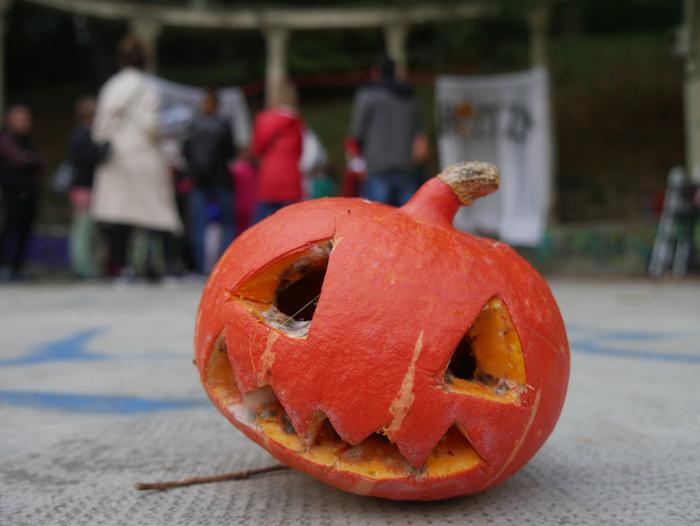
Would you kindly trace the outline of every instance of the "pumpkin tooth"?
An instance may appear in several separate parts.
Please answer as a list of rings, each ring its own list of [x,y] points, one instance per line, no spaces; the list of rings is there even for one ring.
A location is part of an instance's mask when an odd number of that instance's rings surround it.
[[[469,441],[487,464],[498,465],[506,459],[509,449],[502,447],[503,437],[501,444],[493,440],[493,430],[498,428],[498,423],[506,420],[515,425],[525,427],[528,415],[528,409],[524,406],[482,398],[465,400],[458,412],[462,414],[456,418],[456,426]],[[515,442],[516,437],[510,436],[508,440]]]
[[[327,416],[321,411],[316,411],[313,415],[308,425],[307,432],[302,438],[305,444],[307,450],[311,447],[316,440],[321,429],[323,425],[327,420]]]
[[[265,369],[265,365],[270,365],[275,359],[269,355],[273,352],[272,345],[274,341],[269,332],[260,330],[253,321],[245,320],[246,325],[250,327],[249,332],[235,331],[228,327],[224,328],[225,340],[224,341],[229,363],[241,392],[246,393],[254,391],[262,387],[268,383],[269,368]],[[242,363],[250,364],[250,367],[241,366]],[[264,353],[267,348],[267,354]]]
[[[432,439],[429,446],[422,444],[417,448],[414,440],[397,440],[396,444],[402,455],[412,467],[432,476],[448,470],[453,470],[461,464],[466,469],[486,462],[483,457],[459,425],[455,423],[447,426],[442,433],[434,433],[438,440]]]
[[[439,443],[444,439],[451,424],[447,422],[437,424],[427,430],[422,423],[417,421],[411,421],[398,433],[389,438],[394,442],[404,458],[415,468],[419,468],[424,466]],[[417,433],[421,437],[419,441],[415,438]],[[423,428],[418,431],[418,427]]]

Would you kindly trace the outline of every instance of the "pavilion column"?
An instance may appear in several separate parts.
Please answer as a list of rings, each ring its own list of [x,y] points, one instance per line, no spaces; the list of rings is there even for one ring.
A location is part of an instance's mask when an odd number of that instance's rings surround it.
[[[532,67],[547,67],[548,59],[548,35],[550,24],[550,7],[546,4],[538,4],[529,13],[530,43],[530,63]]]
[[[686,164],[687,170],[694,182],[700,182],[700,0],[684,0],[684,29],[685,73],[683,90],[684,104]]]
[[[150,70],[156,72],[158,68],[158,39],[162,33],[163,25],[154,19],[134,19],[130,21],[130,28],[131,32],[142,39],[147,45],[150,55]]]
[[[530,42],[529,41],[530,63],[531,67],[548,69],[548,38],[550,26],[550,7],[548,3],[543,2],[533,6],[528,15]],[[550,75],[549,84],[550,88],[549,99],[549,112],[548,132],[551,148],[550,160],[549,203],[549,218],[552,223],[556,220],[557,187],[556,182],[557,152],[557,142],[552,88],[553,83]]]
[[[407,74],[407,61],[406,44],[408,32],[408,25],[400,23],[397,23],[385,26],[384,30],[385,36],[385,43],[387,54],[394,60],[397,78],[401,79],[405,79]]]
[[[290,32],[288,29],[280,27],[271,27],[264,30],[264,34],[266,47],[265,97],[268,104],[272,99],[272,94],[279,84],[287,78],[287,51]]]
[[[5,49],[5,16],[13,0],[0,0],[0,119],[4,119],[5,107],[7,94],[6,93],[6,72]]]

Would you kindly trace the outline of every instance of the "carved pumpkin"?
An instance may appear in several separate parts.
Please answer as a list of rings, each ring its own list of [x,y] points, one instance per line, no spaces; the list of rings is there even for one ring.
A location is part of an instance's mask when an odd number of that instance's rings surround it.
[[[283,463],[349,492],[395,499],[431,500],[474,493],[500,483],[521,468],[536,452],[553,429],[564,401],[569,369],[568,343],[558,308],[543,278],[507,245],[456,231],[451,222],[458,207],[498,188],[498,171],[486,163],[464,163],[452,166],[425,184],[408,204],[399,209],[358,199],[322,199],[288,206],[240,236],[220,259],[204,289],[196,324],[196,360],[206,392],[219,410],[238,428]]]

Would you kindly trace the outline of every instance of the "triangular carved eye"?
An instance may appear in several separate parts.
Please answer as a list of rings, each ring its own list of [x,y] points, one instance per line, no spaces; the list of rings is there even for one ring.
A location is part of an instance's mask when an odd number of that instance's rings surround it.
[[[449,391],[470,394],[507,402],[517,402],[527,383],[522,349],[508,310],[500,298],[493,298],[484,307],[471,327],[459,343],[448,364],[445,374],[445,385]]]
[[[307,335],[319,300],[332,246],[332,241],[322,241],[285,255],[267,265],[246,280],[231,293],[231,299],[238,302],[247,310],[271,327],[291,337],[302,338]]]

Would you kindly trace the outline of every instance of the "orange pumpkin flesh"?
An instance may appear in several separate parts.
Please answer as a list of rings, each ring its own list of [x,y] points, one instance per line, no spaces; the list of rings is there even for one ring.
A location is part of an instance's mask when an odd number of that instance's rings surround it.
[[[544,280],[507,245],[454,231],[450,221],[459,205],[483,194],[478,171],[471,165],[452,168],[470,172],[467,183],[438,177],[426,183],[410,203],[399,209],[357,199],[323,199],[289,206],[243,234],[230,247],[215,268],[204,291],[197,319],[195,342],[197,362],[204,387],[215,405],[234,425],[284,463],[342,489],[356,493],[398,499],[438,499],[478,492],[507,479],[531,458],[553,429],[563,404],[568,376],[568,344],[558,309]]]

